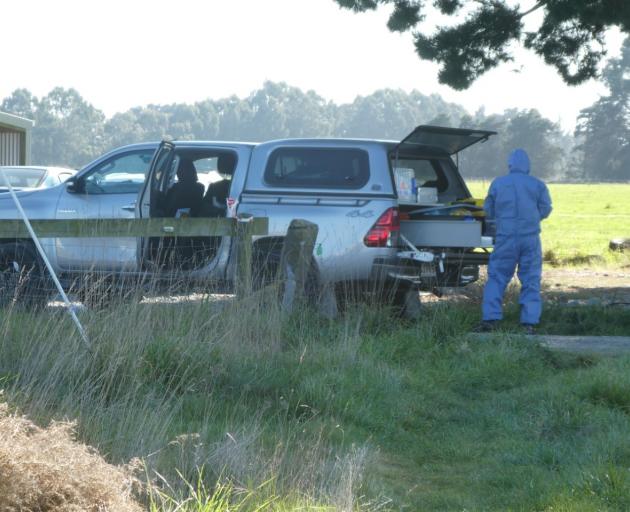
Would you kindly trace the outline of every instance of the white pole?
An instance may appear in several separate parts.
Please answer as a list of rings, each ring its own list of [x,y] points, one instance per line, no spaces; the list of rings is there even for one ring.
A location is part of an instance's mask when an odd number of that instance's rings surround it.
[[[71,317],[88,349],[91,349],[91,345],[85,330],[79,320],[62,286],[57,277],[55,272],[32,227],[11,184],[7,178],[3,168],[0,165],[0,173],[6,186],[7,186],[14,202],[38,251],[44,262],[62,298]]]

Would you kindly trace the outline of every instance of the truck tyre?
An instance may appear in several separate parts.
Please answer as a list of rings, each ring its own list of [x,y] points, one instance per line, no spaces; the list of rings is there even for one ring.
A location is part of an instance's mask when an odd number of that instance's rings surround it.
[[[406,290],[401,292],[397,299],[397,304],[394,306],[401,308],[401,313],[403,317],[412,320],[418,320],[422,315],[422,309],[419,291],[417,287],[411,287]]]
[[[46,273],[44,265],[32,244],[25,242],[0,244],[0,307],[5,307],[11,305],[37,309],[46,305],[52,294],[52,284]]]
[[[262,245],[255,245],[253,250],[252,259],[252,284],[255,291],[263,288],[268,285],[273,284],[278,278],[282,248],[282,243]]]
[[[621,238],[617,239],[610,240],[609,246],[609,250],[619,252],[630,251],[630,238],[625,239]]]
[[[260,290],[272,284],[279,284],[278,299],[283,306],[289,308],[289,304],[293,304],[295,292],[295,283],[290,276],[283,276],[281,272],[282,241],[254,247],[252,262],[252,284],[254,290]],[[313,258],[310,264],[304,287],[304,301],[311,306],[318,307],[321,293],[317,264]],[[332,316],[332,307],[328,307],[327,315]]]
[[[396,316],[412,320],[420,318],[422,310],[419,290],[417,286],[392,285],[386,288],[382,291],[381,300],[381,305],[390,306]]]

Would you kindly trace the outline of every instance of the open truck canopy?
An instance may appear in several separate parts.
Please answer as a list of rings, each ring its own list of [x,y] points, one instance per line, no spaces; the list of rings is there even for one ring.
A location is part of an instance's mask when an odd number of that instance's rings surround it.
[[[476,143],[487,140],[492,135],[498,133],[494,131],[442,127],[426,125],[421,125],[416,128],[399,143],[396,150],[412,149],[416,146],[429,146],[441,148],[450,155],[455,154],[464,149]]]

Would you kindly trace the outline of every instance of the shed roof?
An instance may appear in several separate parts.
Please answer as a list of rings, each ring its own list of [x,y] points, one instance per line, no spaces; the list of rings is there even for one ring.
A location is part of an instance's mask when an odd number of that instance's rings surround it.
[[[23,130],[27,131],[31,129],[34,125],[34,121],[29,119],[18,116],[11,114],[0,112],[0,125],[17,128]]]

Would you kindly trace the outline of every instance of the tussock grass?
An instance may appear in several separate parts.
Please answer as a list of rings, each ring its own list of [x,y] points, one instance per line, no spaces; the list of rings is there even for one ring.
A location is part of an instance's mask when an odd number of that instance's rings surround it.
[[[26,418],[10,413],[6,404],[0,404],[0,510],[8,511],[73,512],[96,512],[106,510],[125,512],[141,511],[141,507],[132,497],[132,489],[137,483],[132,468],[109,465],[94,449],[74,441],[74,424],[63,422],[53,422],[46,428],[39,428]]]

